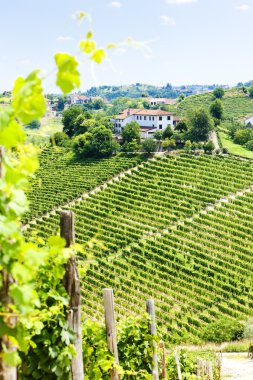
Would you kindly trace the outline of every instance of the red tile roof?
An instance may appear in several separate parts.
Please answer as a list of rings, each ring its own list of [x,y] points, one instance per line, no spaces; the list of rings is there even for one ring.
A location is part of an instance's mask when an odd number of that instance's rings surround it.
[[[161,110],[153,110],[143,109],[139,109],[141,110],[137,110],[139,111],[135,113],[135,115],[152,116],[165,116],[172,115],[172,113],[170,112],[165,111]]]
[[[115,119],[119,119],[123,120],[127,118],[127,117],[132,115],[136,113],[136,112],[140,110],[138,109],[132,109],[128,108],[130,109],[126,109],[119,114],[120,115],[115,116]]]

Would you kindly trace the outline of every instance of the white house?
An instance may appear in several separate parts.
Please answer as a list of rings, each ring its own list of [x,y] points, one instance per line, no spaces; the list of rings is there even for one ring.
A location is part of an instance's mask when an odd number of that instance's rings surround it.
[[[140,125],[141,129],[141,138],[148,138],[152,137],[155,131],[159,130],[164,131],[169,124],[173,127],[174,121],[172,113],[165,111],[159,110],[137,109],[126,109],[110,121],[114,124],[114,129],[115,133],[121,134],[125,126],[132,121],[136,121]]]
[[[176,99],[166,98],[147,98],[147,100],[151,106],[162,105],[172,105],[176,104]]]
[[[88,98],[85,96],[79,95],[75,93],[76,94],[71,94],[70,97],[70,103],[73,104],[84,104],[88,102]]]

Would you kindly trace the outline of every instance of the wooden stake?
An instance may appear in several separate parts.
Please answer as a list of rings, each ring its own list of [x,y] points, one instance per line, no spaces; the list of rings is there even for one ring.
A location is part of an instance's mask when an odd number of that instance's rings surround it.
[[[209,380],[213,380],[213,370],[212,363],[210,360],[209,365]]]
[[[178,376],[178,380],[182,380],[182,375],[181,371],[180,362],[177,352],[177,351],[175,348],[174,355],[175,359],[177,368]]]
[[[161,373],[162,379],[166,379],[167,375],[166,377],[166,361],[165,346],[164,342],[160,342],[159,347],[162,351],[162,375]]]
[[[117,344],[117,340],[116,327],[114,307],[114,301],[113,290],[111,289],[103,289],[103,300],[105,316],[105,320],[107,340],[108,347],[109,351],[113,354],[115,361],[116,365],[119,365],[118,351]],[[113,380],[120,380],[120,377],[115,367],[113,367],[110,372],[110,379]]]
[[[17,380],[17,368],[8,366],[3,360],[2,355],[2,344],[7,348],[8,352],[16,351],[17,347],[13,345],[13,344],[6,334],[0,340],[0,380]],[[5,270],[1,271],[2,282],[2,286],[0,292],[0,296],[1,302],[4,307],[6,312],[11,312],[8,305],[12,303],[11,298],[9,294],[9,286],[13,283],[13,279],[11,275],[10,276]],[[4,148],[0,145],[0,178],[4,177],[3,176],[3,166]],[[12,327],[14,328],[16,324],[16,317],[10,317],[8,323]]]
[[[197,379],[200,380],[201,380],[201,361],[198,357],[197,359]]]
[[[82,352],[82,342],[81,319],[81,304],[80,283],[78,270],[75,257],[73,255],[69,260],[66,266],[66,271],[65,276],[63,280],[64,286],[70,298],[70,310],[68,316],[68,322],[71,329],[75,332],[76,336],[75,342],[76,356],[72,359],[71,368],[71,380],[77,380],[84,379],[83,359]],[[74,218],[74,213],[71,211],[62,211],[60,217],[60,227],[61,235],[66,241],[66,247],[69,247],[75,243]]]
[[[151,317],[151,322],[149,325],[149,330],[151,335],[155,336],[157,335],[156,326],[155,309],[154,300],[150,299],[149,298],[146,302],[146,306],[147,312]],[[153,367],[152,371],[153,377],[154,380],[159,380],[158,367],[157,349],[157,345],[155,340],[153,340]]]

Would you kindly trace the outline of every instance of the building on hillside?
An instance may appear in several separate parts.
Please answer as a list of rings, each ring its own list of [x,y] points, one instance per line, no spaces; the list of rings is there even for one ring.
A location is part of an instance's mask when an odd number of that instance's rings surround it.
[[[166,111],[158,110],[136,109],[126,109],[118,115],[114,117],[111,121],[114,126],[114,132],[120,134],[121,134],[125,126],[129,123],[133,121],[137,122],[140,126],[141,130],[141,138],[152,138],[154,133],[158,130],[164,131],[168,125],[174,127],[174,117],[172,113]]]
[[[75,93],[76,94],[71,94],[70,97],[70,103],[75,105],[84,104],[88,102],[88,98],[85,96],[79,95]]]
[[[161,105],[172,105],[176,104],[176,99],[166,98],[147,98],[148,103],[152,106]]]

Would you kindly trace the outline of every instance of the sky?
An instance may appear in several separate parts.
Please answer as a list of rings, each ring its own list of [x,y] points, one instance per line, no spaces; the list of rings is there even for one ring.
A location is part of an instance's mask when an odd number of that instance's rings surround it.
[[[11,89],[15,78],[20,75],[24,76],[34,69],[41,69],[46,77],[47,92],[54,92],[56,88],[54,84],[54,54],[59,51],[78,55],[78,42],[85,37],[90,25],[86,18],[80,24],[75,17],[76,12],[82,10],[90,15],[94,38],[99,46],[103,47],[112,42],[117,43],[118,48],[109,52],[103,64],[99,65],[86,62],[79,67],[82,75],[81,91],[97,85],[115,85],[141,83],[160,85],[170,83],[174,85],[197,84],[226,84],[233,85],[253,79],[253,31],[252,27],[253,13],[253,0],[86,0],[0,0],[0,23],[1,27],[0,48],[0,91]],[[128,37],[138,41],[138,48],[124,44]]]

